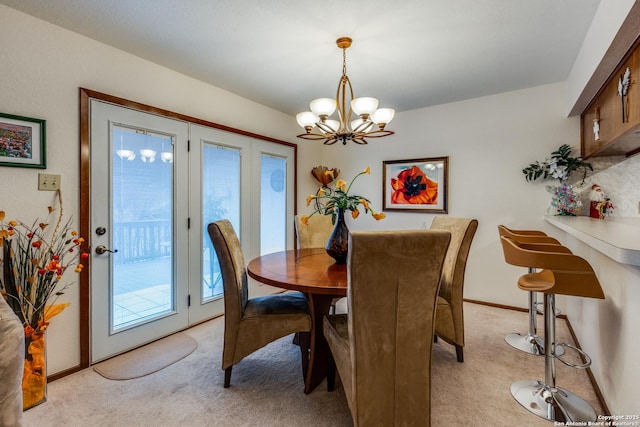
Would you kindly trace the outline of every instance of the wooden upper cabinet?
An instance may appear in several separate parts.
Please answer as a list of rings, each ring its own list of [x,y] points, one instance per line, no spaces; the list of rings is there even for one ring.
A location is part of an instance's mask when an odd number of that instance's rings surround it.
[[[589,106],[581,116],[581,151],[584,158],[600,156],[631,155],[640,152],[640,84],[640,48],[636,48],[616,70]],[[623,78],[628,67],[630,71],[629,84],[626,96],[620,96],[618,87],[621,78]],[[597,120],[599,131],[599,139],[595,139],[594,120]]]

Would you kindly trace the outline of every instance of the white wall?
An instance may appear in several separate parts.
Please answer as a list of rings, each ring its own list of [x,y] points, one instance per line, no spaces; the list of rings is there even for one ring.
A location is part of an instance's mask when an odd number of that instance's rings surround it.
[[[79,218],[79,86],[173,111],[283,140],[293,141],[298,128],[294,118],[107,46],[0,5],[0,112],[47,120],[47,173],[61,174],[64,211],[75,218]],[[54,192],[37,192],[37,175],[40,170],[2,167],[0,171],[0,210],[7,211],[7,218],[17,218],[29,224],[37,217],[46,217],[46,207],[53,204]],[[48,330],[48,372],[52,374],[79,364],[79,319],[78,285],[76,282],[58,302],[71,302],[71,306],[53,320]],[[77,280],[75,273],[69,271],[63,279],[68,282]],[[305,162],[308,155],[303,147],[299,154]],[[312,154],[314,149],[306,147]]]

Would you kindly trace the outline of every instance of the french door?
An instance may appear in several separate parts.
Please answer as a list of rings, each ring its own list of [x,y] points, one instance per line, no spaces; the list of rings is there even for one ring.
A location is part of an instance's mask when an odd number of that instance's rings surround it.
[[[92,260],[91,267],[91,364],[116,355],[223,313],[223,291],[219,265],[207,232],[208,223],[223,218],[230,219],[239,237],[247,260],[262,254],[293,247],[294,150],[291,146],[271,143],[246,136],[127,108],[97,100],[91,100],[91,183],[90,194]],[[250,295],[258,295],[273,292],[270,287],[250,281]]]
[[[91,104],[91,239],[93,251],[91,269],[91,324],[92,338],[91,361],[95,362],[188,327],[188,193],[182,189],[187,188],[188,154],[187,150],[188,123],[141,112],[93,100]]]

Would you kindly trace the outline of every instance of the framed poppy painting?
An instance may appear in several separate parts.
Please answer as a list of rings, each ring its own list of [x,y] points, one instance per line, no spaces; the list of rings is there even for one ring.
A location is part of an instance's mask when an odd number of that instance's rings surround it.
[[[447,213],[448,171],[448,157],[437,157],[416,159],[383,161],[383,210],[388,211],[394,210],[436,213]]]
[[[9,166],[45,169],[46,165],[45,136],[45,120],[30,118],[0,113],[0,166]]]

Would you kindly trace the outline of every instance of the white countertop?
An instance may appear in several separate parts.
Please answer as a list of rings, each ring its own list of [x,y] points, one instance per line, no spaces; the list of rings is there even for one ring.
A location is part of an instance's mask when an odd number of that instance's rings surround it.
[[[588,245],[618,262],[631,265],[640,266],[640,217],[608,217],[602,220],[592,218],[585,216],[545,216],[546,221],[580,240]]]

